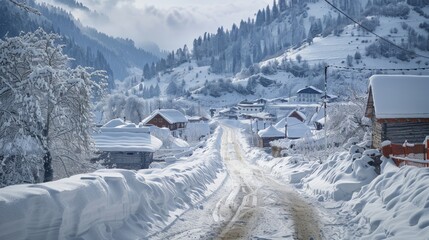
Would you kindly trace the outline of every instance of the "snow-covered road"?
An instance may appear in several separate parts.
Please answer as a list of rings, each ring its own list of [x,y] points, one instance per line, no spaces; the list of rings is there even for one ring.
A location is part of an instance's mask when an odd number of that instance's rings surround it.
[[[320,225],[317,212],[289,186],[281,183],[274,179],[262,169],[250,164],[246,161],[244,151],[238,138],[242,136],[237,128],[231,126],[223,125],[223,132],[221,148],[222,158],[227,169],[229,176],[219,190],[200,205],[183,214],[178,221],[161,233],[151,236],[157,239],[245,239],[251,238],[262,239],[320,239]]]

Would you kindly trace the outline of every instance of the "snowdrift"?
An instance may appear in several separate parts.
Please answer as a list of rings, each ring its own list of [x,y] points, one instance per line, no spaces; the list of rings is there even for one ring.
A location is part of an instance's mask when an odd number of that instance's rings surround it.
[[[114,169],[97,171],[93,173],[76,175],[72,177],[49,183],[11,186],[0,189],[0,239],[140,239],[164,228],[170,224],[182,213],[212,193],[225,177],[226,173],[218,150],[222,133],[221,130],[217,130],[204,149],[199,149],[189,160],[169,165],[164,169],[149,169],[137,171]]]
[[[383,168],[384,172],[361,190],[344,208],[349,208],[359,214],[354,218],[354,223],[357,227],[354,235],[363,239],[426,239],[429,235],[429,191],[428,187],[429,181],[429,172],[427,168],[421,168],[406,166],[399,168],[396,167],[391,159],[383,159]]]

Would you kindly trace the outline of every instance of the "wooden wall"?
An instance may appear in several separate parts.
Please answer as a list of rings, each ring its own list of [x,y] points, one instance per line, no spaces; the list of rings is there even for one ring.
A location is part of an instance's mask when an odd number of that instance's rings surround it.
[[[106,159],[107,164],[109,167],[116,166],[116,168],[131,169],[147,169],[152,161],[153,161],[153,153],[145,152],[105,152],[103,157],[102,158]]]
[[[153,117],[150,121],[147,122],[147,124],[151,124],[156,126],[160,128],[165,127],[170,129],[171,130],[175,130],[170,128],[172,127],[170,125],[161,115],[157,114],[157,115]]]
[[[406,140],[410,143],[422,143],[425,139],[426,136],[429,136],[429,122],[373,122],[373,134],[372,139],[374,148],[381,148],[381,143],[385,140],[389,140],[393,143],[401,144]]]

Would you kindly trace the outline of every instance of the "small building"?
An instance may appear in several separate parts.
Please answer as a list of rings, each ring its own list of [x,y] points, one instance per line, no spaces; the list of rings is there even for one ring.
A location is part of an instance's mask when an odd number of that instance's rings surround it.
[[[227,108],[219,111],[218,116],[222,118],[233,119],[238,119],[238,109],[235,107],[231,107],[233,108]]]
[[[104,160],[106,166],[128,169],[143,169],[148,168],[153,159],[153,154],[162,146],[162,142],[157,138],[151,135],[150,134],[150,127],[138,127],[133,123],[126,123],[121,119],[113,119],[101,127],[98,132],[93,135],[93,138],[95,142],[95,146],[98,150],[100,154],[97,158],[92,161]]]
[[[310,120],[310,124],[313,124],[315,129],[318,130],[319,130],[323,129],[325,121],[325,111],[324,107],[319,107],[321,108],[317,108],[316,112],[313,115]]]
[[[284,125],[286,138],[291,139],[298,139],[310,134],[311,132],[310,128],[305,123],[294,117],[287,117],[286,120],[286,124]]]
[[[189,123],[204,122],[209,122],[209,119],[207,117],[201,116],[186,116],[186,119],[187,117]]]
[[[285,138],[285,133],[271,125],[270,126],[258,132],[259,140],[259,146],[262,147],[270,147],[270,145],[269,143],[276,140]]]
[[[323,91],[313,86],[305,86],[307,87],[298,90],[296,100],[297,102],[312,103],[320,102],[323,94]]]
[[[237,106],[240,113],[241,114],[249,114],[261,112],[264,110],[266,102],[260,103],[258,102],[260,101],[255,102],[251,102],[246,100],[242,100]]]
[[[420,143],[424,141],[426,136],[429,135],[429,105],[427,101],[429,85],[429,76],[405,75],[373,75],[369,80],[369,89],[365,115],[372,120],[372,147],[380,149],[382,141],[389,140],[393,143],[402,143],[406,140],[411,143]]]
[[[142,119],[142,124],[147,125],[153,125],[161,128],[165,127],[171,130],[173,136],[181,136],[182,133],[188,122],[188,120],[185,115],[180,112],[180,111],[173,109],[158,109],[160,110],[155,110],[152,114],[143,120]]]

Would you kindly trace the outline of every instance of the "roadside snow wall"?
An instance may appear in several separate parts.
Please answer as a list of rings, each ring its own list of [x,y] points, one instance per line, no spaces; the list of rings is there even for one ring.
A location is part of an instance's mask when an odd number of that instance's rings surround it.
[[[360,239],[428,239],[429,233],[429,172],[427,168],[419,168],[410,166],[396,167],[391,159],[383,159],[383,173],[362,189],[343,209],[349,208],[357,213],[357,216],[350,222],[356,226],[354,235]]]
[[[139,239],[144,238],[164,228],[173,222],[182,213],[204,199],[214,191],[226,175],[219,151],[222,132],[219,128],[212,138],[208,140],[206,147],[198,150],[189,159],[169,165],[164,169],[150,169],[137,171],[113,169],[109,170],[100,170],[93,173],[77,175],[49,183],[11,186],[0,189],[0,239]]]

